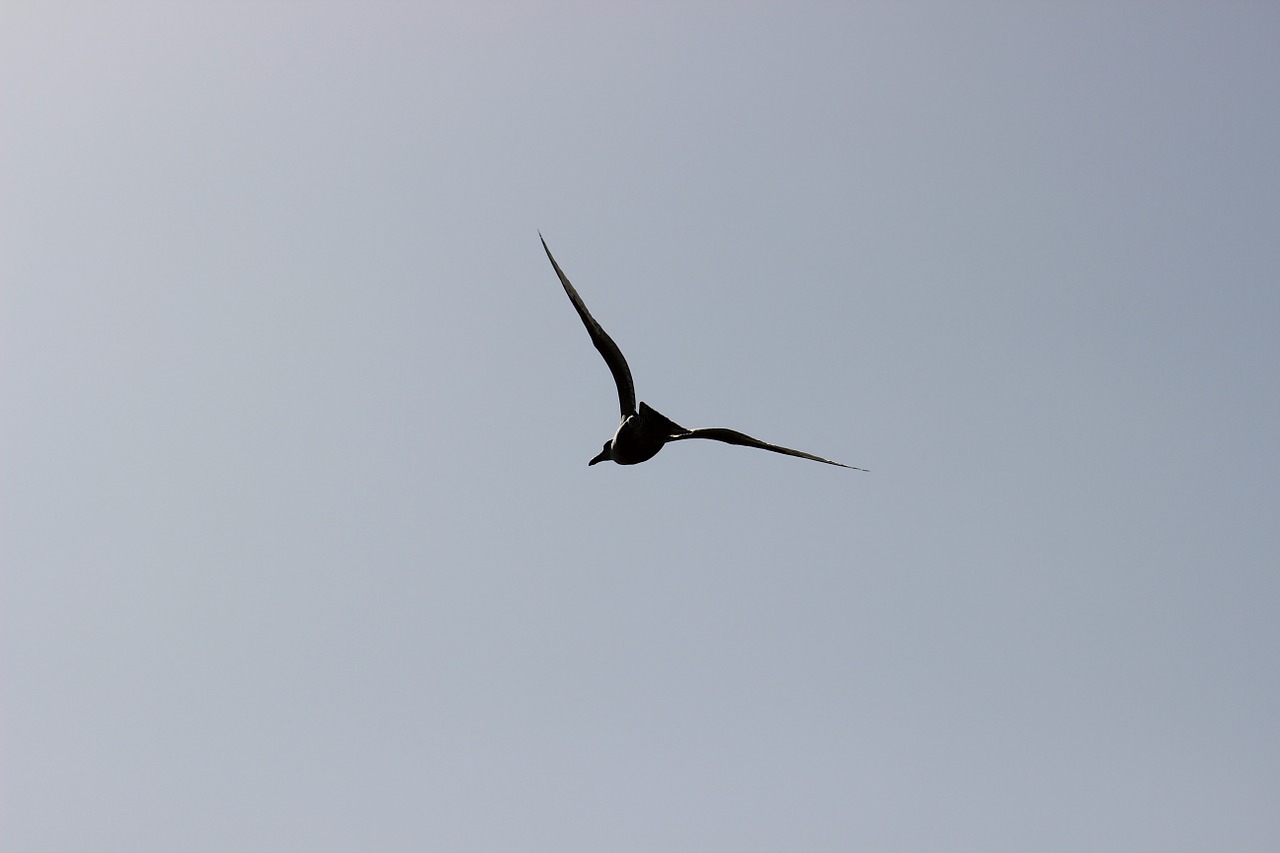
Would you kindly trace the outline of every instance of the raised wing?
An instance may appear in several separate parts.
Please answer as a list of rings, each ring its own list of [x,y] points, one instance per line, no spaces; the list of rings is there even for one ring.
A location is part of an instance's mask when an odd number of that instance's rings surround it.
[[[800,451],[768,443],[734,430],[723,428],[698,428],[673,437],[671,441],[698,438],[711,439],[726,443],[756,448],[860,471],[867,471],[867,469],[858,468]]]
[[[606,362],[614,379],[618,391],[621,419],[636,413],[636,402],[634,386],[630,371],[625,359],[619,348],[592,316],[581,298],[552,255],[544,239],[539,235],[544,249],[567,294],[586,328],[594,345]]]

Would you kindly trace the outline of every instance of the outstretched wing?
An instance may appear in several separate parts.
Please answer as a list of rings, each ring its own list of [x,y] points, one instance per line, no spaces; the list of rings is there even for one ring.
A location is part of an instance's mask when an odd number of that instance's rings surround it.
[[[671,441],[698,438],[711,439],[726,443],[756,448],[860,471],[867,471],[867,469],[859,468],[800,451],[768,443],[734,430],[723,428],[698,428],[673,437]]]
[[[616,344],[591,315],[581,298],[552,255],[544,239],[539,235],[544,249],[567,294],[586,328],[594,345],[606,362],[613,376],[618,392],[621,416],[624,419],[636,412],[636,403],[634,385],[626,360]]]

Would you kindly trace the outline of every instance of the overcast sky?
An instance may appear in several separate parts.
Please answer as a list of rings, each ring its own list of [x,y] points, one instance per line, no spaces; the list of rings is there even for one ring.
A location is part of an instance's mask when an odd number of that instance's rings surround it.
[[[698,851],[1273,851],[1280,846],[1280,7],[1272,3],[809,3],[9,2],[0,11],[0,846],[9,851]],[[585,465],[617,426],[615,389],[538,244],[539,228],[593,313],[628,355],[640,399],[687,426],[724,426],[871,470],[862,473],[714,442],[680,442],[641,466]]]

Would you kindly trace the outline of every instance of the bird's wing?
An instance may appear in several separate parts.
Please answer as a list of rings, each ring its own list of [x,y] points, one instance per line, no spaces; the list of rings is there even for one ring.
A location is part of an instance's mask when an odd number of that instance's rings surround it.
[[[864,471],[868,470],[847,465],[800,451],[768,443],[734,430],[723,428],[698,428],[673,437],[671,441],[698,438],[710,439],[732,444],[767,450],[778,453],[807,459],[850,469]]]
[[[581,298],[552,255],[544,239],[539,235],[546,253],[566,292],[587,330],[594,345],[606,362],[613,376],[618,392],[621,415],[623,419],[636,412],[636,402],[634,386],[629,368],[623,355],[616,344],[591,315]]]

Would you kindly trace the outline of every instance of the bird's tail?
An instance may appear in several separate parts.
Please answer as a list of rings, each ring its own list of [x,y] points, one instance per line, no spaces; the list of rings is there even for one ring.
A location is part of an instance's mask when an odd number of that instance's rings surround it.
[[[664,433],[669,436],[674,436],[690,432],[686,429],[650,407],[642,401],[639,405],[639,412],[642,419],[647,423],[661,428]]]

